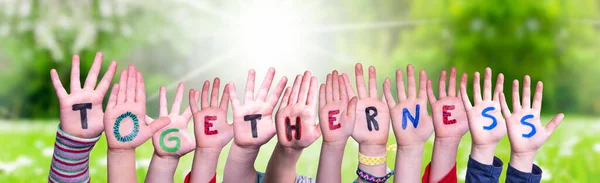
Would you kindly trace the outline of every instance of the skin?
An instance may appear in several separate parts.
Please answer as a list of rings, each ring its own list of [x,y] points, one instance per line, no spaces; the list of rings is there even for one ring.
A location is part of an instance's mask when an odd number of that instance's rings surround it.
[[[358,63],[355,68],[356,80],[358,95],[358,100],[356,110],[355,126],[353,131],[352,136],[359,144],[359,152],[367,156],[378,157],[386,154],[386,145],[388,138],[390,122],[390,114],[384,98],[378,100],[376,76],[376,72],[373,66],[369,67],[369,85],[368,83],[369,90],[368,94],[364,83],[363,70],[362,64]],[[365,111],[365,109],[370,106],[377,108],[378,114],[375,118],[379,125],[379,130],[368,131]],[[362,170],[375,176],[381,177],[386,175],[386,164],[371,166],[364,165],[359,163],[358,167]],[[344,74],[343,76],[346,87],[348,93],[348,97],[353,98],[355,95],[347,75]],[[360,179],[358,181],[363,182]]]
[[[226,85],[220,103],[218,103],[220,86],[220,81],[218,77],[214,79],[209,103],[209,81],[205,81],[202,90],[202,92],[193,90],[190,91],[190,103],[194,118],[194,126],[196,141],[196,149],[195,151],[191,174],[191,182],[208,182],[216,173],[216,169],[221,151],[226,144],[230,142],[233,137],[233,126],[227,123],[227,115],[229,99],[228,88]],[[205,134],[204,127],[204,120],[205,116],[216,116],[217,120],[210,121],[213,125],[210,129],[211,131],[216,130],[218,134],[209,135]],[[197,102],[198,98],[201,98],[201,108],[199,111]]]
[[[432,107],[432,116],[435,133],[434,145],[429,177],[429,182],[439,182],[455,165],[458,148],[461,139],[468,130],[469,126],[467,120],[467,116],[461,97],[456,95],[456,69],[452,67],[449,80],[448,90],[446,92],[446,72],[445,70],[441,72],[439,84],[439,100],[437,99],[433,92],[431,81],[428,79],[427,86],[428,98]],[[456,109],[448,111],[451,113],[449,120],[455,119],[457,123],[448,125],[443,123],[443,113],[442,109],[444,105],[454,105]]]
[[[468,77],[466,73],[463,74],[460,85],[460,92],[467,114],[469,124],[469,128],[472,140],[471,154],[471,158],[483,164],[490,165],[493,163],[495,149],[497,144],[506,134],[506,124],[501,112],[499,96],[503,91],[503,85],[504,79],[503,74],[499,74],[496,83],[494,93],[492,99],[492,70],[488,67],[485,71],[483,93],[483,98],[482,96],[480,82],[480,73],[475,71],[473,83],[473,100],[475,105],[472,105],[467,94],[467,87]],[[483,116],[482,111],[489,107],[494,107],[494,110],[486,113],[494,117],[497,121],[497,126],[490,130],[485,130],[483,126],[488,126],[492,123],[492,119]]]
[[[344,150],[348,139],[352,134],[354,126],[355,116],[355,110],[358,98],[354,97],[348,103],[348,96],[345,84],[342,81],[342,77],[338,75],[338,71],[333,71],[332,74],[328,74],[327,77],[326,84],[321,84],[319,92],[319,116],[323,137],[323,141],[320,156],[316,180],[318,182],[341,182],[341,168]],[[339,114],[332,116],[336,118],[335,124],[341,124],[340,128],[331,130],[329,126],[329,111],[333,110],[339,110]]]
[[[159,130],[170,124],[170,119],[165,117],[156,120],[148,124],[149,121],[145,118],[146,114],[146,98],[143,78],[141,73],[137,71],[134,65],[129,65],[128,70],[121,71],[119,84],[115,84],[111,92],[104,117],[104,123],[108,147],[107,157],[108,161],[108,182],[136,182],[135,163],[135,148],[141,145],[153,136]],[[126,142],[122,142],[118,141],[113,133],[113,127],[117,117],[126,112],[130,112],[138,116],[139,124],[139,133],[132,141]],[[126,118],[121,123],[120,131],[123,137],[133,130],[133,122],[130,118]]]
[[[224,178],[224,183],[252,182],[256,180],[256,170],[253,166],[261,146],[268,142],[276,133],[276,128],[272,118],[273,111],[283,91],[287,82],[287,78],[283,77],[277,85],[273,93],[267,98],[272,81],[275,74],[275,70],[270,68],[259,90],[258,94],[255,99],[254,91],[255,73],[254,69],[249,71],[244,96],[244,104],[241,104],[237,96],[234,83],[230,82],[228,88],[233,110],[233,123],[234,139],[225,165]],[[257,130],[258,138],[252,138],[251,123],[248,121],[244,121],[244,115],[261,114],[262,118],[257,121]]]
[[[511,146],[511,154],[510,165],[516,169],[522,172],[530,173],[532,170],[534,158],[537,151],[546,141],[552,134],[564,118],[564,114],[561,113],[556,115],[544,128],[542,125],[540,119],[540,113],[542,105],[543,84],[540,80],[537,84],[533,99],[533,103],[531,103],[531,93],[530,89],[531,85],[530,76],[525,76],[524,80],[522,104],[521,104],[519,96],[519,84],[518,80],[514,80],[512,85],[513,99],[513,109],[512,114],[509,108],[503,93],[500,94],[500,98],[503,116],[506,118],[506,123],[509,139]],[[535,117],[526,121],[534,125],[537,130],[536,134],[530,138],[525,138],[521,135],[529,132],[531,128],[521,124],[521,119],[525,116],[531,114]]]
[[[155,133],[152,138],[152,143],[154,147],[154,152],[147,174],[145,181],[146,183],[161,182],[174,182],[173,177],[179,161],[179,158],[195,149],[195,142],[187,131],[187,129],[192,113],[189,106],[184,110],[183,114],[180,114],[180,107],[182,102],[185,85],[181,82],[177,89],[176,95],[171,109],[171,113],[168,113],[167,104],[166,89],[164,86],[160,88],[159,95],[159,113],[160,117],[169,118],[171,122],[170,124]],[[180,141],[180,148],[174,152],[169,152],[161,148],[160,142],[162,133],[168,129],[174,129],[172,128],[178,129],[178,132],[173,132],[163,138],[164,142],[167,147],[175,147],[175,142],[168,141],[167,139],[174,137],[178,138]]]
[[[408,89],[408,97],[404,86],[404,82],[402,70],[398,69],[396,73],[396,85],[398,100],[398,104],[392,95],[390,88],[391,83],[388,77],[384,83],[384,93],[389,109],[391,113],[392,125],[396,138],[397,144],[397,148],[395,170],[395,177],[394,182],[420,182],[423,149],[425,143],[434,131],[432,120],[427,110],[427,104],[426,85],[427,77],[425,71],[420,71],[419,82],[419,89],[417,94],[413,65],[407,65]],[[419,124],[415,129],[408,118],[406,129],[402,129],[403,110],[408,109],[412,116],[415,117],[416,105],[420,105]]]

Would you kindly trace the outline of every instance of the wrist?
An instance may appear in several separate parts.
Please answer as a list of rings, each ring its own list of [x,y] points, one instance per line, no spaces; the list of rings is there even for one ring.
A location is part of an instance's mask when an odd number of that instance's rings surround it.
[[[375,157],[385,155],[387,151],[386,146],[387,145],[382,145],[364,144],[359,144],[359,153],[360,153],[367,156],[371,156]]]
[[[510,160],[509,164],[516,169],[523,172],[527,172],[528,173],[532,171],[533,163],[535,155],[535,152],[527,152],[521,153],[515,152],[511,152]]]
[[[108,154],[111,155],[127,155],[134,154],[135,156],[135,149],[111,149],[109,146],[108,150]]]
[[[478,162],[483,164],[490,165],[493,163],[496,144],[485,145],[481,145],[473,144],[471,148],[471,152],[470,157]]]
[[[344,149],[347,143],[347,140],[343,141],[337,141],[329,142],[323,141],[322,146],[323,148],[334,149]]]

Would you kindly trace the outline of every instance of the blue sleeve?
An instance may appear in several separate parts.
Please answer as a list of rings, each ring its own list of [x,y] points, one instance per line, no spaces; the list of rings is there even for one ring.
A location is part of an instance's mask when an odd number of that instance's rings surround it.
[[[533,163],[532,171],[533,172],[529,173],[522,172],[509,165],[507,171],[506,183],[539,183],[541,179],[542,175],[542,171],[540,167],[534,164]]]
[[[467,183],[472,182],[495,182],[495,183],[499,182],[499,178],[502,172],[503,166],[503,162],[499,158],[495,157],[494,158],[492,165],[483,164],[471,158],[469,158],[466,176],[465,180]]]

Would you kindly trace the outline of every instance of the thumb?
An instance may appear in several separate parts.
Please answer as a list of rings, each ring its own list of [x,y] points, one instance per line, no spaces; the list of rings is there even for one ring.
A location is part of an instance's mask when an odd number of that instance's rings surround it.
[[[561,122],[564,118],[564,114],[563,113],[559,113],[561,114],[556,115],[546,126],[545,128],[547,132],[548,136],[550,136],[556,128]]]
[[[162,117],[157,119],[150,124],[148,126],[152,134],[156,133],[158,131],[171,123],[171,120],[167,117]]]
[[[348,105],[348,107],[346,111],[346,115],[352,117],[354,117],[355,113],[358,100],[358,98],[357,97],[353,97],[350,101]]]

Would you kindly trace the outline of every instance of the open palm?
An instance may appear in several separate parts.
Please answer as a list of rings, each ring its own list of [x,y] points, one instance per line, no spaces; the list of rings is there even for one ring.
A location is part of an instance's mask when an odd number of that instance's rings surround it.
[[[431,80],[428,80],[427,87],[428,98],[432,107],[434,128],[436,137],[441,138],[456,138],[460,139],[468,130],[467,115],[461,98],[456,96],[456,69],[452,67],[449,80],[448,91],[446,91],[446,70],[442,71],[439,82],[439,101],[434,95],[432,87]]]
[[[229,99],[228,86],[225,87],[220,103],[218,103],[220,86],[220,82],[219,78],[214,78],[210,101],[209,100],[209,81],[205,81],[202,90],[202,92],[193,90],[190,91],[190,104],[194,119],[194,128],[196,140],[196,148],[203,148],[222,149],[226,144],[230,142],[233,137],[233,127],[227,121],[227,115]],[[199,110],[197,106],[197,102],[200,97],[201,99],[201,109]]]
[[[324,142],[337,142],[346,143],[347,139],[351,136],[354,128],[356,103],[358,99],[355,97],[349,101],[346,87],[341,76],[339,76],[337,71],[333,71],[333,73],[327,75],[326,84],[321,84],[319,91],[319,113],[320,125]]]

